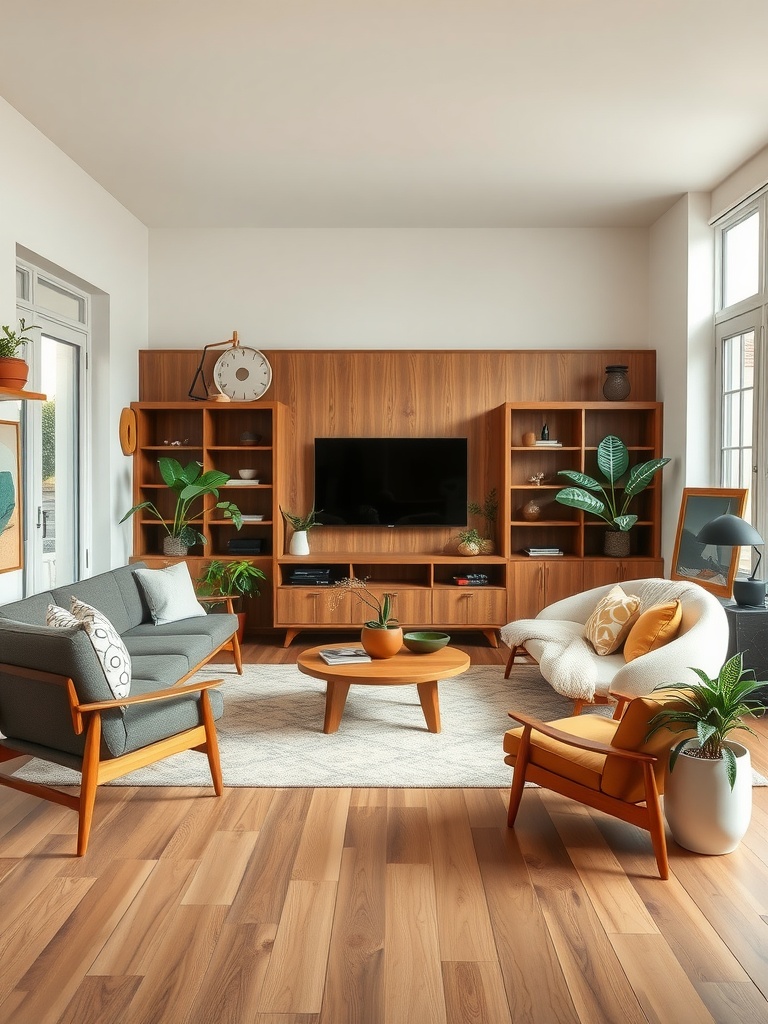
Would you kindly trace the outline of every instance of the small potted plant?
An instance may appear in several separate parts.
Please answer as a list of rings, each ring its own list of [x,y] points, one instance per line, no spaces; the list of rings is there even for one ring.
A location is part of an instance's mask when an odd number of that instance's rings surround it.
[[[620,479],[629,469],[629,452],[623,441],[615,435],[607,435],[599,444],[597,450],[597,465],[606,478],[605,484],[583,473],[573,470],[560,470],[558,474],[571,480],[580,486],[564,488],[555,495],[555,500],[560,503],[598,516],[606,522],[609,528],[605,537],[605,554],[617,557],[627,557],[630,551],[628,530],[637,522],[638,516],[627,514],[627,509],[632,499],[647,487],[656,472],[669,462],[670,458],[658,458],[633,466],[623,487],[619,485]],[[600,499],[591,491],[603,495]]]
[[[212,470],[202,473],[202,463],[194,462],[184,467],[175,459],[165,457],[158,459],[158,466],[164,482],[177,495],[173,518],[170,523],[151,501],[144,501],[132,507],[121,519],[121,523],[139,511],[146,510],[162,524],[167,534],[163,539],[163,553],[172,556],[185,556],[189,548],[198,543],[205,544],[207,538],[191,523],[202,514],[203,509],[197,507],[197,502],[209,497],[219,498],[219,488],[229,482],[230,476],[222,471]],[[217,501],[214,507],[221,510],[225,519],[231,519],[237,530],[241,529],[242,519],[239,508],[231,501]]]
[[[305,515],[296,515],[286,511],[281,506],[280,510],[282,515],[291,526],[294,531],[289,544],[289,554],[307,556],[310,552],[308,538],[308,532],[316,526],[322,525],[316,516],[320,514],[313,508]]]
[[[749,751],[742,745],[726,739],[732,731],[743,730],[755,734],[743,720],[767,710],[756,696],[757,689],[768,684],[755,680],[753,672],[744,672],[742,654],[736,654],[723,665],[717,677],[711,679],[700,669],[691,669],[699,678],[699,684],[676,685],[660,684],[658,688],[677,695],[679,703],[658,713],[651,721],[647,739],[661,728],[685,735],[671,749],[664,803],[666,817],[675,840],[686,849],[703,854],[724,854],[735,849],[748,827],[751,815],[752,783]]]
[[[229,561],[215,560],[208,563],[202,576],[197,578],[199,596],[227,599],[232,598],[241,598],[239,608],[236,612],[239,624],[238,631],[238,638],[242,644],[245,629],[246,613],[243,607],[243,599],[260,595],[259,582],[267,579],[265,573],[250,561],[245,559]]]
[[[494,541],[493,537],[498,511],[498,500],[497,491],[494,487],[486,496],[482,504],[475,502],[470,502],[467,507],[470,514],[481,517],[484,521],[484,536],[481,540],[480,553],[485,554],[491,554],[494,550]]]
[[[341,592],[353,592],[375,615],[363,624],[361,635],[361,642],[364,649],[372,658],[381,659],[392,657],[401,649],[403,641],[403,632],[397,619],[392,616],[392,594],[384,593],[380,599],[368,589],[368,578],[343,578],[332,585],[337,594],[332,597],[331,606],[333,610],[337,608],[341,599]]]
[[[458,553],[464,556],[474,556],[480,554],[483,548],[484,541],[478,530],[474,528],[460,531],[458,535],[458,545],[457,549]]]
[[[19,332],[11,329],[9,325],[3,325],[0,329],[0,386],[18,390],[23,389],[27,382],[29,370],[28,363],[17,355],[19,348],[33,339],[26,336],[27,332],[39,328],[35,325],[27,326],[25,318],[19,318]]]

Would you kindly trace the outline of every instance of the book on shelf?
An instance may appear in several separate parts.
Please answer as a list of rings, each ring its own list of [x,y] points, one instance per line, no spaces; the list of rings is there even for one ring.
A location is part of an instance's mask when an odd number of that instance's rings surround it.
[[[562,556],[563,553],[562,549],[553,547],[528,547],[523,549],[524,553],[530,556],[536,557],[553,556]]]
[[[536,440],[534,446],[543,447],[562,447],[562,442],[555,440]]]
[[[319,653],[321,658],[329,665],[351,664],[369,662],[372,660],[362,647],[358,648],[354,647],[321,649]]]

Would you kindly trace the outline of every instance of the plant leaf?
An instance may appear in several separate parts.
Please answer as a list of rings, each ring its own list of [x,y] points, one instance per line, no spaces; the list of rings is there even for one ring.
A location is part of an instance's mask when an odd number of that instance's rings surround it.
[[[620,515],[615,517],[613,521],[618,527],[620,531],[625,532],[629,530],[636,523],[638,518],[637,515]]]
[[[631,471],[624,489],[625,501],[626,508],[626,499],[633,497],[645,489],[657,471],[669,462],[670,458],[659,458],[634,466]]]
[[[573,507],[599,516],[609,521],[605,515],[606,506],[603,502],[586,491],[579,488],[571,487],[560,490],[555,496],[556,501],[567,506]]]
[[[629,464],[629,456],[627,448],[621,439],[614,435],[607,435],[599,444],[597,450],[597,462],[600,469],[613,486],[626,471]]]
[[[560,470],[557,474],[567,478],[578,484],[582,487],[592,491],[602,492],[603,488],[601,484],[593,478],[579,471],[571,470]]]

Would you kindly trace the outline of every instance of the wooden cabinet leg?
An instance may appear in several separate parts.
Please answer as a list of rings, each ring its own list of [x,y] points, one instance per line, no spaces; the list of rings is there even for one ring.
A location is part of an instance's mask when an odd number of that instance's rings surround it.
[[[325,717],[323,732],[329,734],[337,731],[341,721],[349,688],[351,684],[345,681],[327,681]]]
[[[441,724],[438,693],[438,685],[436,681],[417,684],[419,698],[428,729],[431,733],[439,733],[441,730]]]

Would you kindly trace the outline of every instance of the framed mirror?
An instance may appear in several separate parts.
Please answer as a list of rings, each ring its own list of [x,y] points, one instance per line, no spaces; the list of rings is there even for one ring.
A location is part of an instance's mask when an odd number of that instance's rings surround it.
[[[693,580],[718,596],[730,597],[738,563],[740,549],[736,547],[723,547],[702,544],[695,538],[703,526],[716,517],[728,513],[742,517],[746,504],[747,490],[732,488],[685,488],[683,492],[675,542],[670,579]]]

